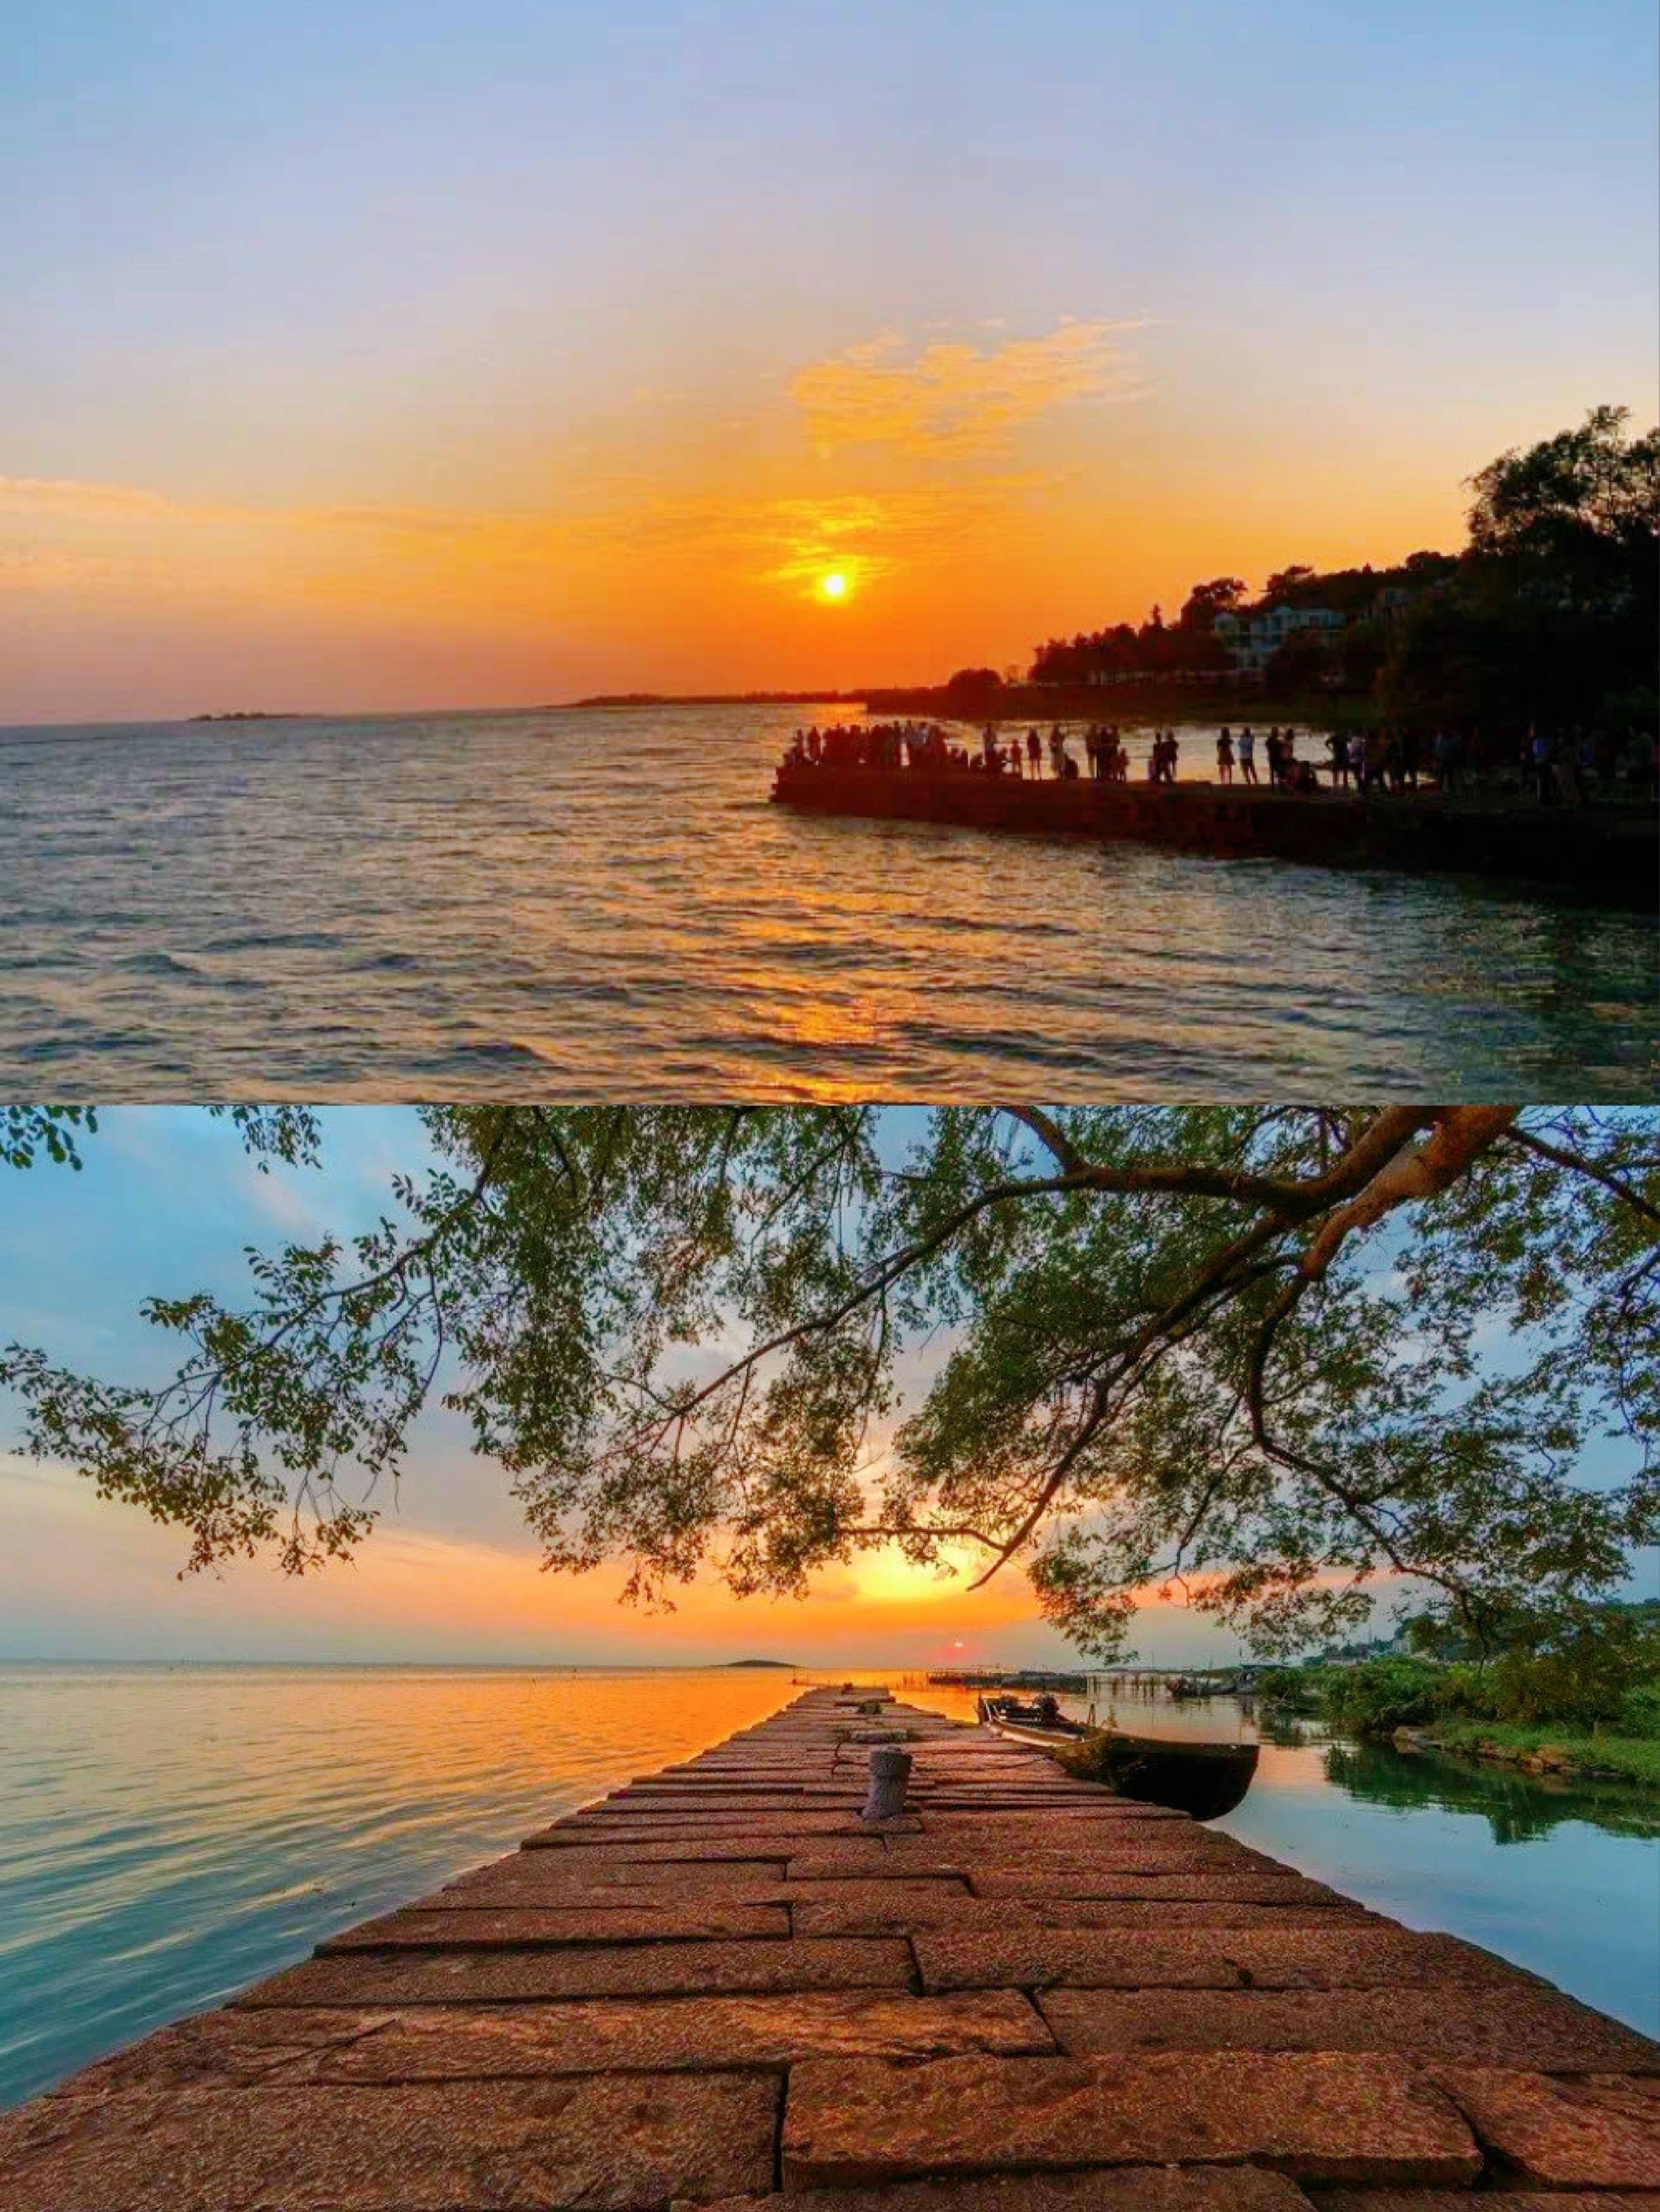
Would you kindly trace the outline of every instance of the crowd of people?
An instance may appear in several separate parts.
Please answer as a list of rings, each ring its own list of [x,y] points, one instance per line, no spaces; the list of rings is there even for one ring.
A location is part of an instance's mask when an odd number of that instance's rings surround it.
[[[1248,726],[1223,726],[1215,740],[1216,779],[1223,786],[1260,786],[1259,754],[1268,788],[1310,797],[1329,789],[1371,797],[1434,790],[1451,796],[1476,790],[1532,797],[1540,805],[1582,805],[1594,799],[1654,793],[1660,784],[1660,753],[1652,733],[1532,729],[1504,736],[1444,728],[1425,735],[1409,727],[1330,732],[1324,738],[1325,760],[1298,757],[1296,729],[1275,725],[1261,736]],[[1130,761],[1121,726],[1091,724],[1077,734],[1083,762],[1069,749],[1070,733],[1055,723],[1045,738],[1036,726],[1006,737],[996,725],[986,725],[976,746],[934,722],[839,723],[796,730],[786,765],[975,773],[1031,780],[1129,781]],[[1175,729],[1153,731],[1145,763],[1147,782],[1174,785],[1177,779],[1181,745]]]

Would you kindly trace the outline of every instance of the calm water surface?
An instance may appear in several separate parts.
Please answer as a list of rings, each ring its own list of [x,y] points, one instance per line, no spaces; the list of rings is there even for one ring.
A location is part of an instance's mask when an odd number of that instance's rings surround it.
[[[1335,1742],[1317,1723],[1263,1719],[1258,1771],[1242,1806],[1214,1826],[1414,1928],[1446,1930],[1493,1950],[1651,2035],[1660,2036],[1660,1796],[1620,1785],[1573,1784],[1452,1757],[1404,1754],[1386,1745]],[[1259,1735],[1235,1700],[1196,1700],[1175,1706],[1160,1694],[1152,1704],[1119,1698],[1116,1718],[1128,1731],[1219,1738]]]
[[[93,2057],[301,1957],[321,1936],[407,1899],[517,1841],[532,1826],[764,1717],[793,1694],[788,1675],[720,1670],[558,1673],[531,1670],[0,1666],[0,2106],[40,2089]],[[1482,1770],[1323,1744],[1294,1730],[1264,1747],[1259,1777],[1241,1809],[1219,1826],[1418,1927],[1446,1929],[1488,1945],[1637,2027],[1660,2027],[1660,1806],[1630,1791],[1568,1790]],[[1121,1720],[1151,1733],[1231,1734],[1241,1724],[1231,1705],[1174,1708],[1120,1707]],[[970,1714],[972,1698],[887,1675],[919,1703]]]
[[[1660,967],[1652,922],[1468,882],[1356,874],[912,825],[801,820],[765,803],[773,762],[805,708],[650,709],[0,732],[0,1093],[15,1097],[526,1097],[1055,1096],[1280,1097],[1331,1081],[1355,1094],[1647,1097],[1660,1043]],[[1208,733],[1183,733],[1189,767],[1210,759]]]

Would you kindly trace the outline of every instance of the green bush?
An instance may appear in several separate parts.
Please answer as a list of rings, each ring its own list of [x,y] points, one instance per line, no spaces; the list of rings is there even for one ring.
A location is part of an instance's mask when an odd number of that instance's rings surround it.
[[[1492,1668],[1493,1717],[1522,1724],[1555,1723],[1587,1729],[1620,1722],[1628,1697],[1648,1689],[1660,1691],[1660,1638],[1642,1619],[1611,1611],[1592,1624],[1573,1629],[1546,1648],[1508,1652]]]
[[[1322,1670],[1311,1668],[1277,1667],[1262,1668],[1255,1678],[1258,1694],[1265,1698],[1310,1708],[1316,1702]]]
[[[1660,1739],[1660,1680],[1641,1682],[1627,1692],[1621,1704],[1620,1723],[1622,1733],[1633,1737]]]
[[[1437,1696],[1445,1669],[1426,1661],[1402,1657],[1377,1659],[1323,1671],[1323,1710],[1333,1727],[1358,1735],[1387,1734],[1402,1726],[1422,1725],[1436,1717]]]
[[[1434,1708],[1437,1717],[1491,1718],[1497,1717],[1493,1670],[1466,1662],[1443,1666],[1434,1692]]]

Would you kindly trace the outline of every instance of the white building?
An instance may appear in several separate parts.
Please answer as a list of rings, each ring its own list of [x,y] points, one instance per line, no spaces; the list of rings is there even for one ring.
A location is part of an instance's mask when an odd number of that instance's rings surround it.
[[[1214,625],[1215,635],[1230,654],[1237,669],[1262,672],[1276,651],[1292,634],[1307,631],[1334,635],[1345,628],[1345,616],[1329,609],[1281,605],[1244,615],[1226,611],[1217,614]]]

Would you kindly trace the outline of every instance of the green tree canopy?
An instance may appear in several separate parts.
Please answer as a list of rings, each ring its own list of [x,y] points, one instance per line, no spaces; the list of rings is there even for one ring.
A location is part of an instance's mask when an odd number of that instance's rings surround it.
[[[416,1415],[435,1393],[469,1419],[477,1451],[501,1464],[556,1570],[626,1559],[635,1595],[658,1599],[711,1562],[737,1592],[802,1590],[815,1568],[890,1540],[915,1559],[968,1556],[981,1576],[1021,1561],[1051,1619],[1087,1650],[1120,1649],[1136,1589],[1170,1581],[1266,1651],[1291,1650],[1368,1617],[1378,1577],[1401,1574],[1464,1628],[1582,1606],[1614,1588],[1660,1522],[1653,1463],[1660,1423],[1660,1130],[1654,1115],[1503,1108],[958,1109],[891,1118],[875,1107],[425,1109],[429,1152],[396,1179],[392,1209],[366,1235],[252,1254],[247,1298],[158,1297],[145,1313],[181,1344],[177,1376],[156,1389],[76,1375],[17,1345],[0,1357],[31,1450],[71,1462],[100,1489],[187,1533],[195,1568],[271,1548],[292,1572],[347,1553],[369,1532]],[[238,1109],[243,1139],[260,1161],[314,1162],[320,1125],[307,1113]]]
[[[1470,480],[1469,544],[1453,580],[1420,599],[1395,633],[1379,689],[1389,713],[1426,725],[1441,720],[1486,721],[1504,727],[1602,726],[1616,732],[1654,726],[1656,666],[1660,659],[1660,428],[1633,436],[1627,409],[1599,405],[1578,426],[1496,458]]]

